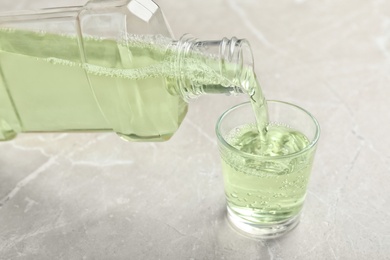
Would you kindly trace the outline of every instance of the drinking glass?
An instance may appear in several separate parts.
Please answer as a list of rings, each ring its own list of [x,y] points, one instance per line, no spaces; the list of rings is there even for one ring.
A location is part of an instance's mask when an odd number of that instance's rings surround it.
[[[242,233],[257,238],[274,238],[282,235],[294,228],[299,222],[300,214],[303,206],[316,148],[320,133],[319,123],[309,112],[298,106],[283,101],[268,101],[269,125],[293,129],[303,134],[307,139],[308,143],[303,149],[287,155],[265,156],[248,153],[239,150],[232,146],[231,141],[228,137],[245,125],[257,123],[250,102],[242,103],[227,110],[219,119],[216,126],[216,132],[218,139],[218,145],[221,157],[224,186],[227,204],[227,217],[233,228]]]

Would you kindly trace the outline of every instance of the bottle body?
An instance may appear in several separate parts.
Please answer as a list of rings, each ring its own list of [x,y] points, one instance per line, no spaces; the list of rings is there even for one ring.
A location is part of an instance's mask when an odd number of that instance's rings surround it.
[[[156,141],[169,139],[178,128],[187,111],[187,103],[179,96],[170,94],[166,87],[166,79],[162,74],[145,77],[145,73],[136,74],[144,68],[149,68],[162,61],[165,49],[156,49],[151,36],[143,45],[138,41],[134,41],[129,45],[131,35],[160,35],[167,38],[171,37],[168,27],[163,21],[163,17],[155,4],[148,7],[155,12],[147,17],[134,15],[131,11],[137,7],[135,0],[132,7],[128,5],[116,6],[101,6],[103,2],[88,6],[47,11],[36,14],[26,14],[0,18],[0,139],[9,139],[19,132],[94,131],[114,131],[126,139],[135,140]],[[130,71],[130,75],[123,75]]]

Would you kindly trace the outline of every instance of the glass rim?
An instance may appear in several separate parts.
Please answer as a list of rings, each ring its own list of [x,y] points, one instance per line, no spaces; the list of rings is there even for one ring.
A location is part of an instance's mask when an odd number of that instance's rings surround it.
[[[238,108],[246,105],[250,105],[250,100],[236,105],[228,109],[218,118],[217,123],[215,129],[217,137],[221,144],[230,150],[232,150],[236,153],[242,156],[247,157],[261,159],[269,158],[276,159],[280,159],[299,156],[300,155],[313,148],[317,143],[319,139],[320,135],[320,126],[316,118],[309,112],[305,109],[301,107],[291,103],[283,101],[275,100],[267,100],[267,103],[278,103],[294,107],[300,110],[309,116],[315,124],[316,130],[313,140],[303,149],[297,152],[285,155],[271,156],[257,155],[241,151],[229,144],[221,134],[220,131],[221,124],[225,117],[230,113]]]

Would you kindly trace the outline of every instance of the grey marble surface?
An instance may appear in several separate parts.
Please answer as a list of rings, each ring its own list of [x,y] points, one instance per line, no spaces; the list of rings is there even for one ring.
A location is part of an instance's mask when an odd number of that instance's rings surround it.
[[[279,259],[390,259],[390,140],[387,135],[390,130],[390,2],[385,0],[282,0],[278,1],[246,0],[179,1],[175,0],[159,0],[176,37],[188,32],[202,39],[215,39],[234,36],[247,38],[253,47],[257,71],[267,98],[293,102],[306,108],[318,118],[322,128],[322,134],[318,149],[300,226],[284,237],[266,241],[256,241],[238,235],[227,224],[221,170],[214,131],[214,126],[219,115],[229,107],[247,99],[243,97],[205,96],[191,103],[188,115],[176,135],[167,143],[126,143],[112,133],[96,134],[22,134],[12,141],[0,143],[0,259]],[[0,8],[26,4],[30,1],[11,1],[1,1]]]

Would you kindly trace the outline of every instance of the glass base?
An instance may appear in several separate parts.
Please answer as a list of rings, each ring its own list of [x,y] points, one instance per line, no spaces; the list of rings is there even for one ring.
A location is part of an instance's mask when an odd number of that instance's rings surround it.
[[[300,218],[300,214],[292,218],[280,222],[274,223],[266,224],[253,223],[243,219],[238,216],[227,206],[227,217],[228,221],[235,230],[244,236],[248,236],[252,238],[265,239],[271,239],[279,237],[287,233],[293,229],[298,225]]]

